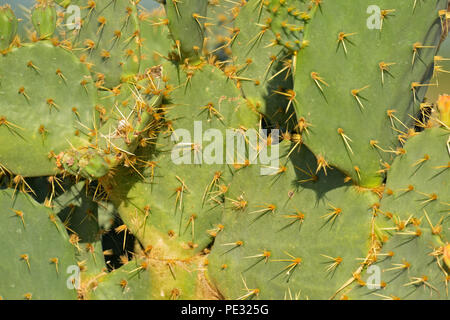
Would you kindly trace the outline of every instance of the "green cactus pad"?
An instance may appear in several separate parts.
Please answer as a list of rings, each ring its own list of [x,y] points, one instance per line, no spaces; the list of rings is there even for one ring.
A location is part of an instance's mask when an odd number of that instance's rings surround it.
[[[226,299],[288,299],[292,298],[311,299],[324,299],[332,297],[352,276],[358,269],[368,252],[371,226],[371,207],[378,199],[372,192],[359,190],[355,187],[344,183],[344,176],[337,171],[328,172],[327,177],[322,173],[316,175],[313,170],[315,162],[314,156],[304,147],[292,151],[291,143],[283,142],[280,147],[280,159],[279,170],[273,175],[265,176],[259,175],[259,166],[249,166],[236,171],[225,205],[226,209],[222,221],[222,230],[217,236],[209,258],[209,274],[212,282]],[[285,158],[291,149],[290,159]]]
[[[95,280],[91,282],[87,295],[89,299],[98,300],[141,300],[145,299],[156,300],[196,300],[208,298],[214,298],[203,274],[205,270],[205,260],[203,257],[188,261],[166,260],[159,260],[150,258],[145,256],[138,259],[134,259],[121,267],[107,274],[101,274]]]
[[[61,161],[65,169],[73,175],[84,177],[91,180],[100,178],[106,175],[135,150],[138,145],[150,131],[154,130],[155,122],[153,115],[157,112],[162,99],[158,83],[162,82],[159,75],[154,77],[150,75],[146,79],[133,83],[124,83],[109,91],[99,91],[99,100],[101,104],[96,105],[96,109],[99,113],[102,124],[101,128],[96,131],[95,139],[89,147],[84,147],[69,150],[61,156]]]
[[[340,294],[337,298],[346,299],[371,300],[437,300],[441,299],[448,300],[448,270],[443,261],[443,250],[444,244],[438,236],[432,235],[431,229],[424,225],[424,228],[411,226],[393,234],[383,246],[377,256],[377,262],[371,265],[358,281]],[[420,235],[416,236],[417,230],[421,231]]]
[[[276,38],[278,44],[282,45],[291,51],[298,51],[304,48],[303,37],[304,24],[310,20],[309,12],[311,5],[308,1],[290,0],[284,1],[276,0],[272,0],[268,3],[264,4],[265,8],[270,14],[270,27]]]
[[[35,28],[38,32],[40,39],[48,39],[52,37],[55,31],[56,27],[57,13],[54,4],[50,3],[43,2],[36,5],[32,12],[31,17],[32,22]]]
[[[449,7],[446,0],[362,0],[358,1],[304,0],[142,0],[37,0],[18,20],[8,5],[0,7],[0,211],[0,299],[160,300],[175,299],[273,300],[278,299],[449,299],[450,255],[449,231],[450,97],[444,94],[429,104],[424,92],[445,82],[438,75],[446,72],[446,54],[439,48],[448,32]]]
[[[435,229],[436,234],[440,235],[444,241],[448,241],[450,237],[449,231],[450,223],[449,213],[450,199],[450,171],[449,167],[450,159],[448,143],[450,136],[450,131],[443,128],[431,128],[424,131],[411,138],[404,146],[405,153],[395,159],[389,171],[383,198],[381,202],[381,214],[397,223],[413,218],[422,220],[422,225]]]
[[[109,273],[101,273],[89,283],[87,298],[91,300],[140,300],[149,299],[149,295],[151,291],[150,282],[151,284],[150,272],[142,269],[138,261],[132,261]]]
[[[77,5],[82,9],[81,13],[82,25],[80,29],[74,31],[73,45],[81,60],[85,62],[90,68],[98,85],[108,88],[113,88],[138,72],[140,63],[140,32],[136,6],[132,0],[123,0],[119,1],[101,0],[92,1],[84,0],[74,0],[71,5]]]
[[[1,279],[0,284],[0,296],[4,299],[18,300],[23,299],[77,299],[77,293],[70,281],[71,268],[78,268],[73,247],[70,243],[64,226],[51,210],[37,203],[28,195],[21,193],[16,193],[10,189],[0,190],[0,200],[1,206],[0,223],[2,227],[0,253],[2,257],[0,268]]]
[[[7,49],[10,47],[11,43],[17,32],[18,26],[18,21],[14,13],[9,6],[1,6],[0,9],[0,50],[2,51]]]
[[[81,266],[81,281],[85,282],[93,276],[103,271],[106,267],[102,248],[100,228],[98,218],[98,204],[92,200],[92,196],[86,189],[86,182],[82,181],[75,185],[60,196],[55,201],[54,211],[57,212],[58,216],[64,223],[68,229],[70,234],[77,237],[76,249],[76,257]]]
[[[271,29],[272,13],[269,6],[258,0],[252,0],[245,4],[240,10],[235,22],[234,34],[232,39],[231,46],[234,58],[234,66],[225,69],[231,76],[237,80],[246,99],[260,112],[266,117],[273,126],[294,129],[296,119],[292,103],[289,99],[293,93],[292,75],[293,69],[293,59],[292,52],[280,45]]]
[[[438,11],[447,7],[447,1],[405,1],[401,2],[364,0],[357,3],[351,2],[325,1],[315,6],[313,17],[306,27],[304,39],[310,44],[298,54],[295,79],[295,90],[298,98],[295,104],[298,116],[310,124],[308,130],[302,132],[305,144],[317,155],[323,156],[328,163],[339,168],[361,186],[370,187],[379,186],[383,180],[381,161],[391,162],[400,144],[409,134],[408,130],[417,114],[427,86],[433,85],[430,79],[434,58],[441,35],[441,24]],[[411,28],[411,20],[416,24],[419,28]]]
[[[150,15],[146,20],[141,22],[141,36],[143,43],[142,49],[141,72],[145,72],[145,70],[154,66],[161,64],[164,58],[167,57],[172,45],[172,39],[169,34],[169,30],[164,21],[165,17],[164,13],[155,9],[149,13]]]
[[[54,0],[54,2],[55,2],[62,7],[66,8],[67,7],[71,4],[71,0]]]
[[[225,60],[230,57],[230,49],[224,46],[228,41],[233,33],[233,18],[236,3],[224,1],[209,1],[208,4],[207,13],[208,19],[204,21],[205,39],[205,49],[219,58],[219,60]]]
[[[87,140],[89,132],[95,122],[95,108],[97,95],[87,68],[79,62],[75,56],[59,47],[54,47],[51,42],[42,41],[14,49],[5,56],[0,57],[0,163],[14,174],[25,176],[33,176],[52,175],[58,172],[53,156],[68,148],[82,144],[83,140]]]
[[[148,147],[139,151],[133,166],[140,173],[134,172],[131,176],[128,170],[121,170],[116,174],[111,188],[112,198],[117,204],[123,220],[144,245],[161,246],[166,250],[165,246],[170,247],[170,255],[189,256],[204,249],[211,241],[211,237],[206,230],[212,229],[220,217],[223,194],[220,189],[226,190],[227,182],[227,168],[224,158],[219,159],[218,163],[195,163],[198,153],[195,148],[191,151],[192,143],[199,146],[198,136],[194,129],[195,123],[200,124],[204,133],[207,129],[213,129],[225,135],[226,129],[241,125],[249,127],[258,122],[258,116],[248,109],[245,103],[240,97],[239,92],[220,70],[210,65],[203,66],[189,76],[184,72],[168,64],[164,65],[165,77],[169,79],[169,87],[176,88],[170,94],[170,100],[175,102],[164,107],[166,123],[160,130],[160,137]],[[186,144],[192,164],[176,163],[174,159],[184,152],[182,147],[172,152],[177,142]],[[180,141],[170,141],[178,135],[176,129],[185,130],[183,136],[178,136]],[[184,141],[187,132],[192,138],[192,142]]]
[[[207,12],[208,1],[202,0],[185,0],[181,1],[173,0],[167,0],[165,4],[166,13],[169,20],[169,27],[172,37],[175,42],[181,56],[182,60],[188,59],[193,63],[197,63],[200,55],[201,55],[205,37],[203,24],[206,22],[205,20]]]

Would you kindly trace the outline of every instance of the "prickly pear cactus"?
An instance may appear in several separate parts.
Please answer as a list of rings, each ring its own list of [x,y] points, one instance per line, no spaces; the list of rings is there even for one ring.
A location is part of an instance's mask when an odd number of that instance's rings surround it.
[[[390,238],[384,243],[383,248],[377,255],[376,262],[370,266],[364,274],[357,276],[354,283],[339,294],[338,299],[356,299],[361,300],[378,299],[389,300],[412,299],[438,299],[448,300],[448,268],[443,259],[445,244],[428,225],[414,226],[412,221],[409,226],[400,231],[394,231]],[[378,280],[370,276],[379,274]]]
[[[140,30],[135,1],[122,1],[98,0],[94,1],[82,0],[72,0],[70,5],[75,5],[81,9],[80,18],[81,24],[81,28],[75,28],[68,36],[72,41],[76,53],[82,61],[88,65],[98,86],[101,87],[112,88],[118,85],[124,80],[132,76],[138,72],[141,57]]]
[[[4,261],[0,268],[2,279],[0,283],[0,296],[4,299],[75,299],[77,295],[76,286],[68,281],[67,272],[68,268],[76,267],[75,250],[70,242],[64,226],[56,215],[49,209],[37,203],[28,195],[9,189],[7,190],[0,190],[0,197],[2,205],[0,218],[2,227],[6,231],[1,233],[2,244],[0,251]]]
[[[258,176],[258,166],[240,168],[234,175],[233,182],[228,195],[230,199],[220,223],[222,230],[217,236],[214,244],[215,248],[210,255],[210,274],[226,298],[232,299],[257,297],[261,299],[282,299],[291,295],[309,299],[329,298],[347,281],[350,275],[358,269],[370,246],[369,237],[371,229],[372,205],[377,202],[377,196],[369,191],[363,191],[345,182],[343,174],[336,172],[316,175],[309,170],[315,163],[315,157],[304,147],[300,150],[293,150],[290,157],[286,157],[292,146],[290,142],[283,142],[280,147],[280,166],[275,174],[268,176]]]
[[[423,220],[423,224],[434,230],[434,234],[441,235],[447,240],[449,236],[449,226],[448,209],[450,200],[449,187],[450,178],[448,141],[449,137],[449,130],[441,128],[430,128],[410,139],[405,145],[405,154],[396,158],[390,170],[383,198],[381,204],[380,212],[387,217],[397,222],[415,218]]]
[[[419,112],[426,87],[434,85],[429,76],[433,67],[433,61],[441,36],[441,24],[437,9],[446,7],[447,1],[418,1],[402,2],[378,1],[375,7],[371,1],[360,1],[357,7],[351,2],[328,1],[315,7],[312,12],[313,17],[305,28],[304,41],[308,41],[308,47],[299,51],[296,68],[295,89],[298,98],[295,106],[299,117],[304,118],[311,130],[302,130],[305,144],[315,153],[331,165],[339,167],[358,184],[367,187],[378,187],[383,181],[382,162],[391,163],[394,156],[399,153],[401,145],[412,133],[408,130]],[[420,30],[407,27],[412,19],[423,26]],[[373,11],[373,18],[365,15],[366,10]],[[326,30],[320,29],[326,23]],[[349,20],[346,15],[353,16]]]
[[[259,117],[248,107],[240,96],[238,90],[227,78],[220,69],[209,65],[204,65],[192,70],[187,74],[170,64],[164,64],[165,78],[174,87],[170,93],[170,100],[176,103],[164,105],[165,121],[160,129],[161,133],[155,143],[155,147],[139,149],[133,161],[136,169],[131,176],[128,170],[120,170],[111,182],[110,191],[111,197],[118,206],[120,214],[123,219],[145,247],[150,245],[171,256],[175,255],[179,257],[190,256],[207,248],[212,239],[207,230],[219,222],[225,197],[230,182],[228,168],[223,162],[227,155],[216,154],[213,162],[205,156],[208,149],[203,144],[200,130],[223,133],[230,128],[239,129],[237,124],[250,126],[258,123]],[[205,94],[195,95],[203,89]],[[194,139],[191,144],[190,138]]]
[[[40,0],[29,10],[29,19],[19,19],[8,5],[0,7],[0,214],[0,253],[5,262],[0,264],[0,299],[87,299],[104,300],[163,299],[449,299],[450,261],[449,229],[450,97],[443,93],[435,103],[424,98],[427,88],[441,85],[437,77],[447,59],[438,49],[447,32],[447,1],[367,1],[251,0],[247,1],[161,0],[158,8],[148,11],[139,0]],[[26,41],[22,36],[32,26]]]
[[[13,172],[25,176],[36,176],[51,175],[58,172],[53,159],[53,154],[57,154],[71,146],[77,147],[81,145],[86,136],[95,126],[97,94],[88,70],[75,56],[63,49],[55,46],[50,41],[39,41],[37,43],[15,48],[0,58],[1,86],[1,144],[0,163]],[[41,87],[45,82],[45,90]]]
[[[292,71],[294,54],[279,43],[279,38],[273,33],[280,34],[277,29],[281,27],[283,17],[292,16],[286,12],[287,5],[267,5],[260,1],[250,1],[248,4],[239,9],[239,13],[235,20],[235,25],[230,36],[229,42],[233,55],[233,65],[227,66],[225,70],[236,82],[241,89],[249,104],[262,113],[274,127],[282,127],[290,130],[294,129],[296,117],[294,112],[293,101],[291,97],[294,93],[292,86]],[[281,7],[282,12],[274,11],[274,7]],[[303,20],[298,24],[303,25]],[[299,32],[301,36],[301,26]]]
[[[8,5],[0,7],[0,29],[1,33],[0,40],[0,50],[4,51],[4,50],[8,49],[11,43],[16,35],[18,26],[18,21],[14,13]]]
[[[89,283],[87,290],[89,299],[98,300],[122,300],[126,299],[135,300],[142,300],[146,299],[157,300],[163,299],[170,300],[199,300],[214,297],[214,293],[209,287],[204,276],[205,268],[203,259],[195,261],[184,261],[167,259],[161,260],[142,255],[141,257],[128,262],[121,267],[109,273],[103,273]]]
[[[51,3],[44,1],[37,4],[32,12],[32,20],[40,36],[31,43],[23,43],[16,37],[0,58],[2,96],[0,124],[2,147],[0,162],[5,169],[15,174],[28,177],[57,174],[65,171],[90,179],[99,178],[107,174],[111,168],[124,159],[125,152],[133,152],[142,133],[149,129],[155,107],[160,103],[158,86],[151,80],[151,84],[137,77],[138,66],[126,71],[129,83],[119,83],[112,89],[107,88],[108,83],[103,73],[91,66],[96,65],[114,74],[114,68],[107,64],[108,56],[101,62],[91,63],[82,56],[77,58],[78,51],[69,40],[61,41],[51,38],[57,26],[55,6]],[[127,45],[139,36],[137,19],[134,7],[126,7],[126,1],[117,10],[126,12],[127,19],[118,26],[104,24],[96,30],[100,40],[111,27],[123,30],[131,24],[134,31],[131,38],[126,41]],[[5,25],[9,24],[9,29],[5,27],[9,35],[15,27],[16,21],[9,17],[13,14],[7,8],[2,10]],[[78,30],[79,34],[88,35],[93,32],[91,24],[86,24]],[[112,46],[122,48],[122,34],[118,34]],[[100,9],[95,2],[91,2],[91,12]],[[102,13],[107,14],[112,6],[106,6]],[[125,63],[115,61],[122,68]],[[123,55],[121,50],[115,57]],[[141,55],[135,54],[130,60]],[[93,60],[96,54],[91,52]],[[79,35],[76,40],[81,41]]]
[[[187,59],[196,62],[200,56],[204,43],[205,34],[204,27],[206,16],[208,2],[203,0],[188,0],[180,1],[170,0],[165,2],[165,7],[167,15],[170,32],[175,42],[179,57],[182,60]]]

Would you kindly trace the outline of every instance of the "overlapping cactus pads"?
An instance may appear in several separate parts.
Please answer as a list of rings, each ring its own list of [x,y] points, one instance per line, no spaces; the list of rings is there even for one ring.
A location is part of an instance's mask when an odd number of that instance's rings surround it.
[[[252,0],[237,2],[217,0],[164,0],[150,12],[137,0],[39,0],[29,11],[28,25],[7,5],[0,7],[0,299],[387,299],[449,299],[450,263],[450,96],[442,94],[436,102],[424,99],[428,87],[439,86],[438,75],[446,71],[439,63],[447,59],[438,51],[447,31],[447,0],[374,1],[302,0]]]

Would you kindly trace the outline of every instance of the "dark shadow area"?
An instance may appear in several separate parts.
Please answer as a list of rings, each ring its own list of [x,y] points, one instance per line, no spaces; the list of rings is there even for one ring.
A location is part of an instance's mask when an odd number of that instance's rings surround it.
[[[287,111],[289,100],[287,97],[274,92],[275,91],[286,93],[289,90],[293,90],[294,86],[291,68],[281,71],[287,67],[282,60],[293,58],[286,55],[283,59],[279,58],[273,68],[272,74],[275,75],[279,73],[277,76],[272,79],[265,79],[265,90],[266,94],[263,98],[266,106],[265,116],[267,120],[265,123],[267,127],[262,127],[265,129],[280,129],[292,132],[297,124],[297,118],[295,111],[294,101],[293,100]]]
[[[122,257],[126,256],[128,260],[132,260],[136,238],[132,234],[127,231],[127,233],[122,232],[118,233],[114,229],[124,224],[122,220],[118,217],[116,217],[112,226],[109,231],[108,231],[102,235],[102,243],[103,251],[106,251],[112,254],[105,255],[105,262],[108,268],[108,271],[122,267]],[[123,244],[125,239],[125,245]]]
[[[303,144],[299,152],[295,151],[290,154],[290,159],[295,167],[295,170],[297,179],[294,186],[313,190],[316,194],[316,203],[322,200],[325,200],[325,195],[332,190],[345,186],[344,179],[345,177],[343,173],[334,168],[327,168],[327,174],[322,170],[317,173],[316,174],[317,162],[315,155]],[[312,181],[300,182],[306,180],[310,180]]]

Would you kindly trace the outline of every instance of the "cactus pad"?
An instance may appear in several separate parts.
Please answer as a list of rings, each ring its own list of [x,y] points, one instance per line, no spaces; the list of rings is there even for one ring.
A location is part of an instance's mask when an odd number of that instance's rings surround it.
[[[53,157],[65,149],[82,144],[95,124],[95,107],[97,99],[97,95],[88,70],[75,56],[61,48],[54,46],[50,41],[42,41],[14,49],[4,56],[0,56],[0,149],[0,163],[9,170],[16,174],[24,176],[32,176],[51,175],[58,172]]]
[[[37,203],[26,194],[18,193],[14,194],[14,190],[6,189],[0,191],[1,212],[0,217],[2,228],[4,228],[0,234],[2,244],[0,251],[2,262],[0,269],[2,276],[0,282],[0,296],[4,299],[77,299],[77,293],[73,286],[68,286],[70,266],[77,267],[74,249],[70,243],[64,226],[51,210]]]
[[[306,27],[304,39],[308,42],[308,47],[298,53],[295,80],[295,92],[299,98],[296,103],[297,116],[304,119],[309,125],[308,130],[302,131],[305,143],[318,156],[322,156],[331,165],[338,167],[360,185],[368,187],[378,187],[383,181],[381,160],[390,163],[401,145],[410,133],[409,128],[413,122],[412,117],[416,117],[427,86],[433,85],[430,80],[434,56],[441,37],[441,24],[438,12],[447,6],[447,1],[407,1],[403,2],[379,1],[374,6],[372,1],[364,0],[357,3],[330,1],[319,4],[313,11],[313,17]],[[413,19],[422,28],[411,28],[410,24]]]
[[[258,166],[250,166],[239,169],[235,174],[225,205],[226,209],[221,222],[223,230],[218,234],[210,257],[209,272],[212,281],[224,297],[230,299],[281,299],[297,297],[303,299],[330,298],[356,272],[366,256],[370,245],[371,205],[378,200],[372,193],[358,191],[354,186],[344,184],[344,175],[337,172],[316,175],[311,169],[315,161],[314,156],[304,147],[292,151],[290,158],[285,158],[291,147],[289,142],[283,142],[280,148],[280,170],[272,176],[258,176]]]

